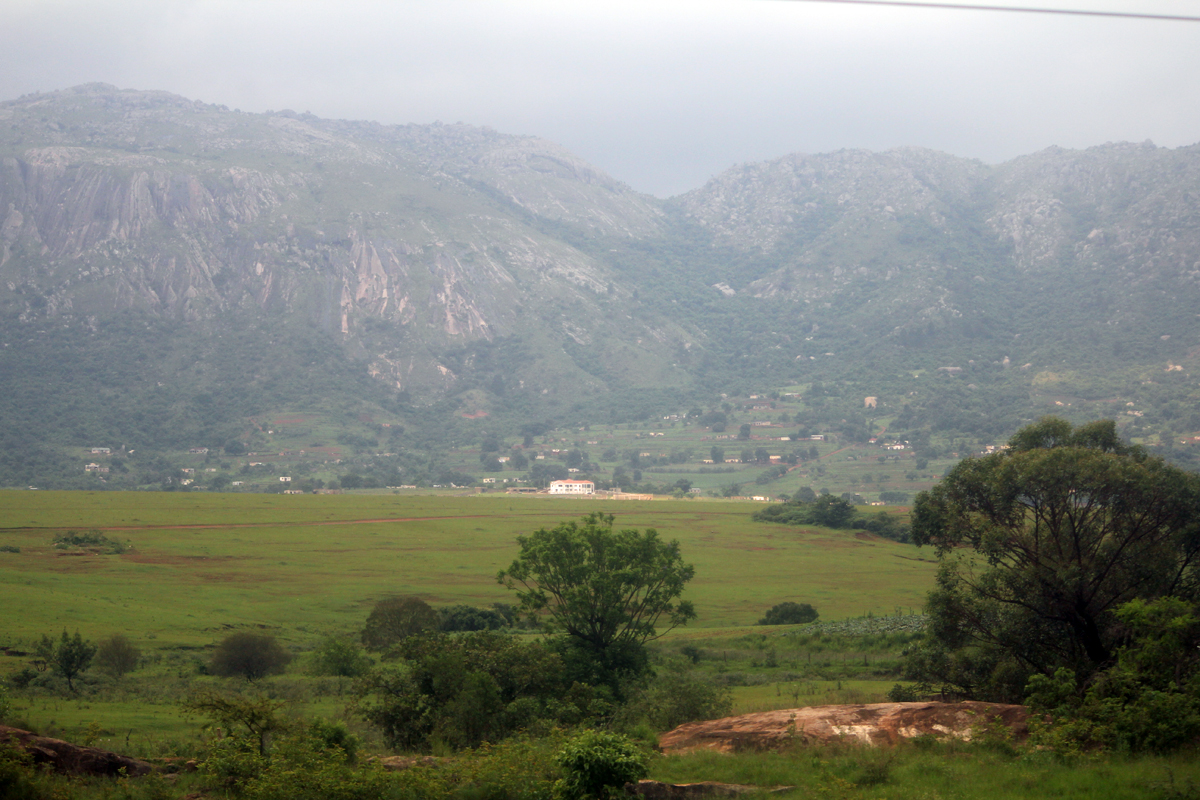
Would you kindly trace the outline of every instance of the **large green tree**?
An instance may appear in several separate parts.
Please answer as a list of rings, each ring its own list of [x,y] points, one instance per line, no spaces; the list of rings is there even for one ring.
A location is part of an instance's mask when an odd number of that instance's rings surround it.
[[[613,667],[615,654],[636,654],[645,642],[696,617],[692,602],[678,599],[694,574],[694,566],[684,563],[677,541],[662,541],[655,530],[614,529],[614,516],[594,512],[578,522],[571,521],[518,538],[520,552],[509,568],[499,573],[498,581],[516,591],[523,611],[544,614],[549,631],[562,633],[605,666]]]
[[[1018,432],[1005,452],[961,461],[937,487],[916,497],[911,536],[916,543],[935,545],[941,563],[937,583],[928,600],[932,637],[909,663],[917,677],[978,696],[1018,700],[1031,673],[1050,675],[1063,666],[1074,671],[1081,681],[1112,663],[1123,633],[1114,611],[1131,600],[1175,596],[1193,598],[1197,595],[1197,561],[1200,556],[1200,476],[1179,469],[1120,440],[1113,421],[1101,421],[1075,428],[1059,418],[1046,418]]]

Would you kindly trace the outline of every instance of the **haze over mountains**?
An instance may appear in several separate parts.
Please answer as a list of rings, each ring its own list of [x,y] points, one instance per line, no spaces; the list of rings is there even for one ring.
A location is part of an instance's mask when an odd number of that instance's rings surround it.
[[[620,420],[719,402],[719,396],[820,382],[812,425],[861,425],[862,394],[880,396],[882,414],[904,414],[905,426],[947,436],[1000,437],[1048,408],[1124,417],[1128,434],[1165,442],[1200,428],[1193,416],[1195,349],[1200,339],[1200,149],[1121,143],[1074,151],[1051,149],[995,166],[918,148],[790,156],[733,168],[683,196],[662,200],[635,192],[552,143],[463,124],[393,126],[321,119],[288,111],[252,115],[171,95],[92,85],[0,103],[0,370],[6,385],[0,482],[15,483],[53,472],[55,448],[109,440],[163,449],[235,437],[248,416],[279,408],[382,409],[448,436],[463,435],[463,414],[513,426],[529,420]]]

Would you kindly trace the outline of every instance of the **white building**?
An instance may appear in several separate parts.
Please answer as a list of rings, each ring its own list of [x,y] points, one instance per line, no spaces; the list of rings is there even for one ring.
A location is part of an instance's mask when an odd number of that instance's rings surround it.
[[[549,492],[552,494],[593,494],[595,491],[594,482],[585,480],[558,480],[550,482]]]

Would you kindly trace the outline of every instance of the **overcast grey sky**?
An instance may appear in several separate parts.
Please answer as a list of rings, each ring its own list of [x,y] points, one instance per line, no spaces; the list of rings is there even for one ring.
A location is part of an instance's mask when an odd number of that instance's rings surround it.
[[[665,197],[688,190],[734,164],[803,152],[919,145],[995,163],[1052,145],[1080,148],[1111,141],[1148,139],[1172,147],[1200,142],[1200,24],[941,10],[840,6],[784,0],[492,0],[336,0],[4,0],[0,5],[0,100],[99,80],[136,89],[158,89],[250,111],[289,108],[329,117],[379,120],[385,123],[460,121],[554,140],[639,190]],[[1005,4],[1200,14],[1198,0],[998,0]]]

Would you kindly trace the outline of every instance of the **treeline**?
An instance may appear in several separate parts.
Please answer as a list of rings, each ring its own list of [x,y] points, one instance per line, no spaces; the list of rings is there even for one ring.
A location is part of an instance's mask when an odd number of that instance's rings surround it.
[[[910,542],[909,526],[901,522],[895,515],[880,511],[873,515],[862,514],[849,500],[826,494],[818,496],[807,488],[796,494],[799,496],[784,503],[772,504],[754,513],[751,518],[758,521],[792,525],[809,525],[837,529],[865,530],[879,536],[901,542]]]

